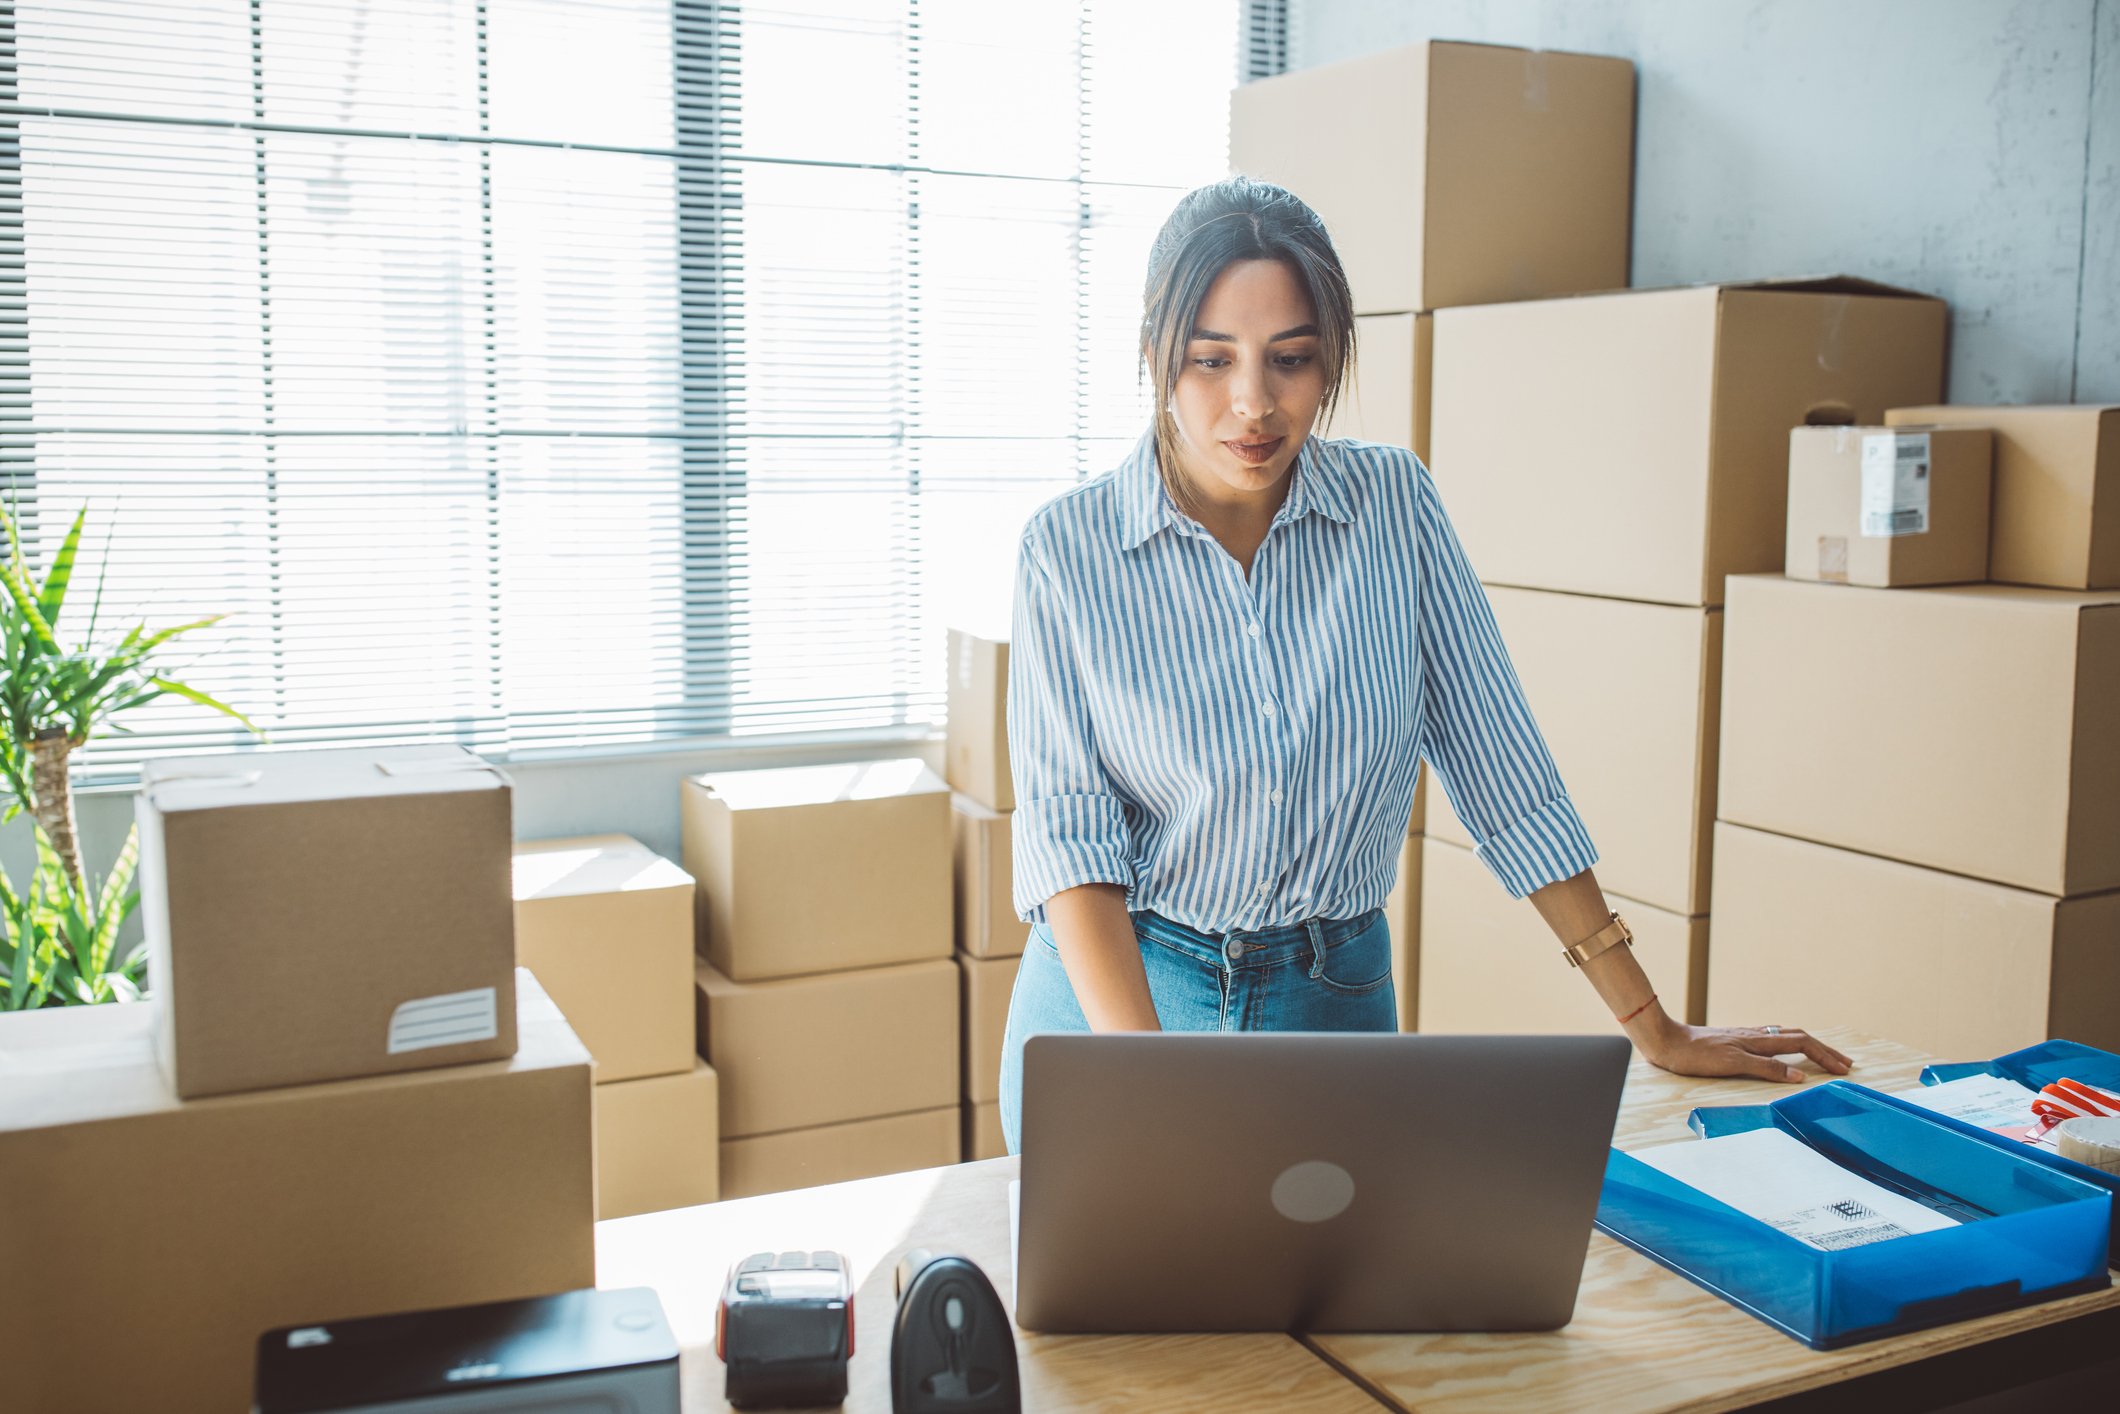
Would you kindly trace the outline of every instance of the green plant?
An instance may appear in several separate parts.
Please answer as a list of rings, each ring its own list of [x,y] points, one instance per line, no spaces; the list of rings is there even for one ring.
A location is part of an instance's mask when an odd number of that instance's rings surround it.
[[[83,870],[70,783],[70,757],[100,729],[127,730],[115,717],[163,696],[176,696],[226,714],[256,734],[257,726],[235,709],[154,669],[150,662],[177,637],[219,622],[220,615],[151,632],[138,623],[107,647],[95,642],[109,561],[108,539],[85,632],[77,648],[67,648],[57,636],[86,519],[86,509],[77,514],[41,584],[34,579],[11,508],[3,512],[9,552],[0,570],[0,785],[6,790],[0,825],[27,811],[33,818],[39,860],[25,892],[0,870],[0,1010],[133,999],[140,996],[144,957],[113,958],[118,931],[139,900],[131,887],[138,859],[137,832],[130,833],[111,870],[93,892]]]

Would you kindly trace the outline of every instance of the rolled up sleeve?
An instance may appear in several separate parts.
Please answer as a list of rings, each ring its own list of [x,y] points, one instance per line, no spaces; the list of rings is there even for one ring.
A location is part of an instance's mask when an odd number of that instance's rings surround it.
[[[1010,765],[1017,803],[1012,823],[1013,903],[1020,918],[1036,924],[1044,921],[1046,900],[1065,889],[1089,883],[1112,883],[1133,891],[1135,876],[1123,803],[1099,762],[1084,681],[1058,591],[1032,522],[1020,546],[1013,605],[1007,708]]]
[[[1454,811],[1474,838],[1477,855],[1514,898],[1590,868],[1597,860],[1595,847],[1567,792],[1526,702],[1485,593],[1468,562],[1425,465],[1419,466],[1417,538],[1420,561],[1420,627],[1424,707],[1421,754],[1433,766]]]

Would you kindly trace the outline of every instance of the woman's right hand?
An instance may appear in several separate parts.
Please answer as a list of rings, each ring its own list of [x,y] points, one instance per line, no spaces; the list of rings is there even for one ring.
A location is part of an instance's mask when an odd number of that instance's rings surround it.
[[[1140,952],[1140,944],[1125,905],[1126,891],[1116,884],[1078,885],[1055,894],[1046,901],[1046,918],[1079,1006],[1093,1031],[1160,1031]]]

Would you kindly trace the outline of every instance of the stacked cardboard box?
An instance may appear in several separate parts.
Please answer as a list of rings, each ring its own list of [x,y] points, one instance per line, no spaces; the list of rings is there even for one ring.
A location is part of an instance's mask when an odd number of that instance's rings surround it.
[[[11,1400],[30,1408],[227,1409],[246,1405],[256,1336],[274,1326],[556,1292],[594,1281],[589,1056],[530,974],[516,971],[509,888],[510,792],[505,776],[458,748],[424,747],[219,757],[149,764],[136,802],[151,1002],[26,1014],[0,1023],[0,1163],[10,1202],[38,1219],[0,1225],[0,1317],[20,1338],[6,1375]],[[123,1329],[128,1358],[109,1359],[110,1330]]]
[[[1897,1037],[1932,1053],[1979,1059],[2056,1036],[2117,1048],[2120,1044],[2120,750],[2112,704],[2120,699],[2120,592],[1980,584],[1904,589],[1851,587],[1761,575],[1730,580],[1721,800],[1716,859],[1716,961],[1709,992],[1710,1021],[1787,1018],[1809,1025],[1846,1024]]]
[[[1627,292],[1443,310],[1436,313],[1433,436],[1436,479],[1469,558],[1482,577],[1533,713],[1601,853],[1596,876],[1637,931],[1670,935],[1666,972],[1650,972],[1672,1012],[1700,1021],[1707,996],[1705,936],[1711,901],[1725,574],[1783,565],[1790,431],[1811,422],[1878,421],[1890,406],[1933,397],[1942,385],[1945,308],[1939,301],[1857,280],[1817,279]],[[1466,983],[1484,915],[1436,888],[1446,849],[1472,849],[1475,839],[1432,794],[1422,930],[1421,1027],[1452,1030],[1485,1025],[1491,1014]],[[1513,993],[1515,1027],[1572,1030],[1584,1021],[1574,997],[1539,1000],[1544,990]],[[1538,957],[1577,992],[1589,993],[1544,947]]]
[[[1003,640],[953,628],[948,639],[949,672],[945,759],[952,800],[956,960],[962,979],[963,1043],[962,1080],[964,1157],[969,1160],[997,1157],[1005,1152],[999,1121],[999,1060],[1014,981],[1030,930],[1014,907],[1010,826],[1015,799],[1009,765],[1006,708],[1009,645]]]
[[[598,1216],[608,1218],[714,1201],[718,1195],[717,1076],[696,1053],[694,986],[694,880],[681,869],[626,835],[601,835],[518,843],[513,854],[517,959],[536,974],[595,1058]]]
[[[683,782],[684,864],[698,883],[695,1000],[698,1044],[720,1081],[720,1188],[728,1198],[958,1161],[961,1146],[959,972],[951,962],[950,806],[946,786],[915,759],[814,767],[709,773]]]
[[[1357,372],[1326,435],[1389,443],[1429,456],[1432,311],[1446,306],[1533,298],[1625,286],[1628,274],[1634,99],[1634,67],[1624,59],[1438,41],[1264,79],[1234,90],[1231,108],[1232,169],[1286,186],[1320,213],[1347,270],[1359,317]],[[1318,141],[1319,132],[1360,133],[1359,142]]]

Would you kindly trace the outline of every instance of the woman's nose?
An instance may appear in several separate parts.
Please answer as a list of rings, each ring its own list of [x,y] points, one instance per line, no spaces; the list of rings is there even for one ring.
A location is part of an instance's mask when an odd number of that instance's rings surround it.
[[[1274,402],[1269,382],[1261,369],[1255,367],[1247,371],[1240,371],[1231,383],[1232,412],[1239,416],[1254,420],[1264,419],[1274,411]]]

